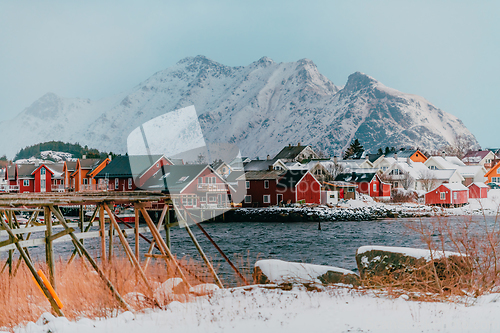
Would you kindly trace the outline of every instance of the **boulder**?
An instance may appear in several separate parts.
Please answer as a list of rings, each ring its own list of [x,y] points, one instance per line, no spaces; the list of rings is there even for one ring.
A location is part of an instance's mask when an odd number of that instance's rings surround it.
[[[392,283],[394,281],[406,281],[401,287],[417,285],[422,283],[433,284],[434,287],[447,288],[457,285],[461,280],[463,281],[462,277],[470,272],[470,268],[467,264],[467,257],[457,252],[443,251],[433,251],[426,249],[407,248],[401,247],[373,246],[363,246],[358,249],[356,253],[356,260],[361,280],[367,285]]]
[[[301,263],[288,262],[274,259],[257,261],[254,267],[253,278],[255,284],[273,284],[284,285],[297,283],[304,284],[321,284],[325,285],[343,283],[341,284],[359,285],[359,278],[356,273],[348,270],[336,267]]]
[[[176,296],[180,296],[184,295],[188,293],[188,289],[184,281],[180,278],[170,278],[157,287],[154,291],[154,296],[157,301],[161,304],[165,304],[173,300],[178,300]]]

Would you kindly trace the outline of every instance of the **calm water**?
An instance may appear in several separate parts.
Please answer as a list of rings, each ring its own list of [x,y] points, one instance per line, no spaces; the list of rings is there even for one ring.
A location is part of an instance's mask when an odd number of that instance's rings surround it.
[[[388,246],[425,247],[419,236],[409,230],[407,226],[431,222],[430,218],[424,219],[389,219],[373,221],[343,222],[321,222],[321,230],[318,230],[318,223],[305,222],[285,223],[259,223],[253,222],[241,223],[202,223],[205,229],[231,260],[241,268],[251,268],[256,260],[271,258],[293,261],[336,266],[356,271],[355,253],[357,248],[364,245],[384,245]],[[231,269],[208,240],[194,224],[191,228],[205,252],[218,268],[222,279],[231,285],[235,282]],[[180,228],[171,228],[171,235],[172,252],[180,258],[184,257],[202,261],[186,231]],[[73,249],[72,242],[55,244],[56,257],[67,258]],[[94,255],[99,258],[99,239],[84,240],[86,248]],[[44,247],[30,249],[31,256],[44,261]],[[123,253],[118,237],[115,237],[115,253]],[[446,218],[452,225],[464,219],[462,216]],[[140,240],[141,251],[146,252],[149,245],[146,241]],[[129,242],[134,248],[134,238],[129,236]],[[6,253],[2,251],[1,256],[4,261]],[[244,260],[236,259],[243,254]],[[152,239],[151,234],[146,234],[147,238]],[[494,218],[490,218],[488,222],[493,223]]]

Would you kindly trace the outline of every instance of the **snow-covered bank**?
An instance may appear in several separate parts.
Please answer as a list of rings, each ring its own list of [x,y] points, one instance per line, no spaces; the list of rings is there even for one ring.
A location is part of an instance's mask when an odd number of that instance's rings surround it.
[[[219,290],[211,297],[198,297],[194,302],[186,303],[172,302],[164,310],[152,310],[139,314],[125,312],[114,318],[99,320],[82,319],[73,323],[64,318],[55,318],[47,314],[36,323],[31,323],[15,330],[20,333],[75,332],[151,332],[238,332],[242,333],[269,332],[385,332],[494,332],[499,330],[496,320],[500,314],[500,294],[492,294],[460,303],[408,301],[406,295],[393,299],[372,293],[332,287],[320,292],[308,292],[299,287],[287,292],[279,289],[243,288]]]
[[[445,208],[414,203],[389,203],[374,201],[373,198],[363,195],[358,195],[358,199],[341,202],[337,206],[331,207],[324,205],[310,205],[291,207],[243,208],[240,208],[226,213],[224,217],[220,216],[218,220],[237,222],[288,222],[299,221],[303,222],[308,221],[314,222],[321,221],[367,221],[385,218],[396,218],[446,216],[472,215],[475,216],[497,216],[500,212],[500,190],[490,190],[488,198],[482,199],[469,199],[469,203],[463,207],[455,208]]]

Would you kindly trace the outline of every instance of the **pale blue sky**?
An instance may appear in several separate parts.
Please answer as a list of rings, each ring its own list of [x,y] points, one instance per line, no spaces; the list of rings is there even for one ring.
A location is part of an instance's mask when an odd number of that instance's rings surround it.
[[[500,4],[495,1],[388,1],[358,0],[305,2],[288,0],[282,1],[100,1],[0,1],[0,120],[12,118],[46,92],[53,92],[64,97],[78,97],[96,99],[129,89],[156,72],[171,66],[184,57],[202,54],[218,62],[232,66],[247,65],[265,55],[278,62],[295,61],[302,58],[312,59],[323,74],[338,85],[344,85],[349,74],[358,71],[364,72],[392,88],[423,96],[438,107],[460,118],[475,135],[483,147],[500,146],[495,116],[500,114],[497,101],[500,84]]]

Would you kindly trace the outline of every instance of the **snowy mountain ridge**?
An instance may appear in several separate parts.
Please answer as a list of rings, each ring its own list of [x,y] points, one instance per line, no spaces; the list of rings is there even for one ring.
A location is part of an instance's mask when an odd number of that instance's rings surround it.
[[[238,144],[243,155],[252,157],[276,154],[283,146],[300,142],[337,156],[356,138],[369,150],[373,151],[380,147],[391,146],[419,147],[432,150],[453,142],[456,135],[463,135],[478,143],[459,119],[437,108],[423,98],[389,88],[368,75],[358,72],[351,74],[343,87],[336,85],[320,73],[312,61],[307,59],[286,63],[277,63],[265,56],[247,66],[229,67],[202,56],[184,58],[173,66],[157,73],[127,92],[96,101],[77,98],[62,98],[50,93],[43,96],[13,119],[2,123],[6,138],[16,138],[0,142],[0,151],[12,157],[20,148],[43,141],[55,140],[84,143],[102,150],[125,154],[127,136],[135,128],[143,123],[167,112],[191,105],[195,105],[204,134],[208,142],[228,142]],[[18,136],[19,128],[30,134]]]

